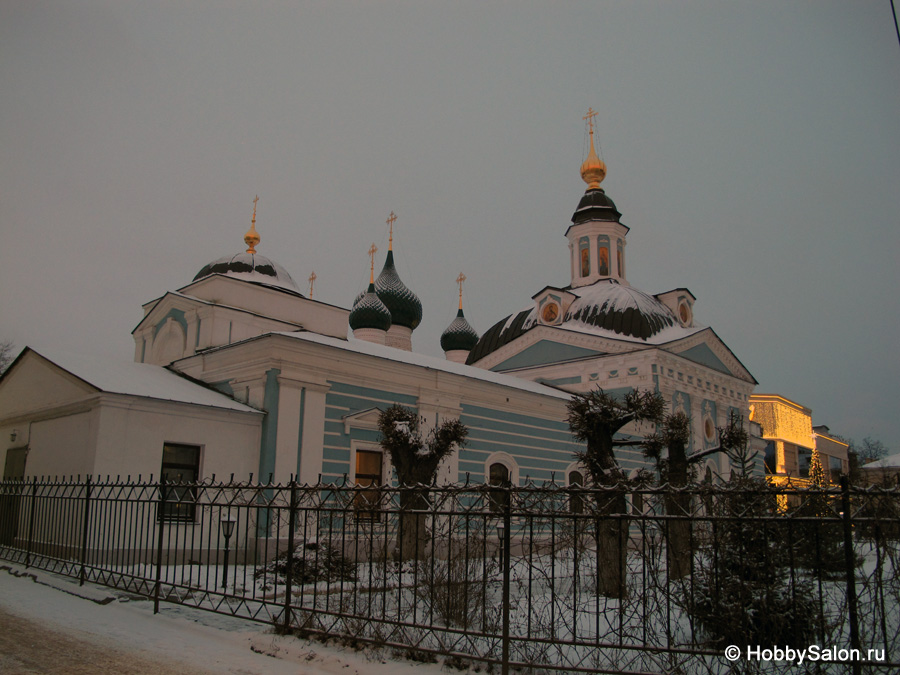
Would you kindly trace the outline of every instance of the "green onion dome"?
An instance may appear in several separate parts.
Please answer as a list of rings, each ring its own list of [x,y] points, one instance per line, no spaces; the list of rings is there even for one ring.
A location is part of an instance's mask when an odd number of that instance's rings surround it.
[[[391,314],[387,307],[377,296],[374,284],[370,283],[366,292],[356,299],[349,315],[349,323],[352,330],[369,328],[387,331],[392,325]]]
[[[445,352],[458,350],[471,351],[477,343],[479,339],[479,335],[472,326],[466,319],[460,307],[456,317],[441,335],[440,342],[442,348]]]
[[[413,330],[420,324],[422,317],[422,304],[418,297],[402,282],[398,274],[394,263],[392,250],[389,249],[384,267],[375,282],[375,290],[379,298],[389,310],[392,324],[406,327]]]

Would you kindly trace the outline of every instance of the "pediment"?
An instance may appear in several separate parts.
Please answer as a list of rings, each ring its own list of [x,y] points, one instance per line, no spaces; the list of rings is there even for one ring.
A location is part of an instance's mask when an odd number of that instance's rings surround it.
[[[712,329],[708,328],[686,338],[664,345],[662,348],[669,352],[722,373],[756,384],[758,383],[753,376]]]
[[[557,363],[585,357],[603,355],[604,352],[580,346],[542,339],[493,367],[492,370],[499,371]]]
[[[148,326],[154,326],[157,333],[164,325],[168,318],[172,318],[182,324],[182,328],[187,329],[184,320],[184,315],[187,311],[208,305],[209,303],[174,293],[168,292],[156,301],[152,308],[148,310],[144,317],[132,331],[134,333]]]
[[[98,388],[57,365],[30,348],[26,348],[0,380],[0,418],[9,418],[80,402],[100,392]]]
[[[382,411],[378,407],[373,407],[343,416],[342,419],[344,426],[344,433],[349,434],[351,428],[374,430],[378,430],[378,422]]]

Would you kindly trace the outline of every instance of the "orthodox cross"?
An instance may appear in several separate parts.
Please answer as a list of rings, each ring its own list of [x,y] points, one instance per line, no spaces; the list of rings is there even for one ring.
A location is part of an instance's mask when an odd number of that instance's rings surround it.
[[[590,134],[593,135],[593,118],[599,114],[590,107],[588,113],[582,118],[588,121],[589,124]]]
[[[314,283],[317,278],[317,276],[313,270],[308,279],[310,287],[309,294],[311,300],[313,296],[313,291]]]
[[[459,308],[462,309],[462,287],[467,278],[461,271],[456,280],[459,286]]]
[[[257,204],[259,200],[258,194],[253,200],[254,206],[252,221],[253,224],[255,224],[255,220],[256,214]]]
[[[389,226],[389,250],[392,250],[392,235],[393,225],[397,218],[394,212],[392,211],[389,216],[386,222]]]
[[[370,256],[370,283],[374,283],[374,257],[378,250],[375,244],[373,243],[370,248],[368,252]]]

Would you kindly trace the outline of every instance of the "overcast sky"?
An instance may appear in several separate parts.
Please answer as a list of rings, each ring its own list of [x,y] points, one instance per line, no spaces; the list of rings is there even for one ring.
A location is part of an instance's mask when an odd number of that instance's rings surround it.
[[[569,283],[566,227],[585,187],[578,172],[585,153],[584,113],[597,110],[597,138],[609,170],[604,186],[630,228],[626,253],[629,282],[650,293],[686,286],[696,295],[695,319],[714,329],[760,382],[757,392],[782,394],[813,409],[813,421],[858,441],[871,434],[900,451],[898,255],[900,240],[900,53],[889,0],[496,2],[53,2],[1,0],[0,22],[0,339],[51,351],[54,347],[130,360],[142,304],[188,283],[213,258],[241,251],[257,193],[260,252],[285,266],[305,293],[310,272],[317,272],[314,298],[347,308],[368,280],[367,248],[376,242],[380,269],[387,246],[387,215],[396,211],[395,250],[400,276],[423,301],[425,318],[413,338],[414,350],[440,356],[439,335],[456,314],[456,274],[466,273],[465,313],[479,332],[527,304],[543,286]]]

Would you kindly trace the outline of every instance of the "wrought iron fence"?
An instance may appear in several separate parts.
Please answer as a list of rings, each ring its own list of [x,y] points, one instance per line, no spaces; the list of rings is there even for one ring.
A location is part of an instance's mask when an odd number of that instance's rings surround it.
[[[144,595],[155,601],[178,603],[276,625],[280,628],[399,648],[424,658],[487,662],[508,669],[604,673],[726,673],[735,668],[726,647],[736,647],[742,671],[793,672],[798,656],[824,672],[894,671],[900,664],[900,497],[897,488],[790,489],[748,480],[674,488],[628,485],[598,489],[549,485],[518,487],[471,485],[373,488],[328,484],[310,486],[206,481],[189,485],[105,479],[47,481],[0,482],[0,558]]]

